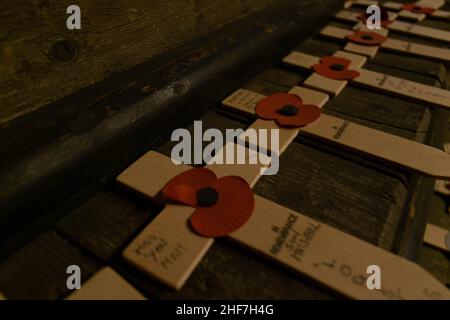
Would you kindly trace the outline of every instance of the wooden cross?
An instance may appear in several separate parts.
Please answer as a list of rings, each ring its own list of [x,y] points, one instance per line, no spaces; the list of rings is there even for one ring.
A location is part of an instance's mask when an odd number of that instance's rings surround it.
[[[347,59],[351,61],[350,69],[357,71],[360,75],[350,81],[354,84],[386,93],[411,99],[429,104],[435,107],[446,109],[450,109],[450,91],[434,87],[392,76],[364,69],[362,67],[368,58],[362,56],[342,51],[337,51],[333,56]],[[309,78],[305,80],[304,85],[313,89],[325,92],[332,95],[338,95],[345,87],[349,81],[336,80],[327,78],[314,72]],[[296,51],[294,51],[282,60],[285,64],[306,70],[311,70],[312,66],[320,63],[321,58]]]
[[[450,196],[450,182],[442,180],[436,180],[435,187],[435,192],[445,196]]]
[[[252,217],[243,227],[228,236],[233,241],[285,266],[293,271],[311,278],[332,289],[348,297],[358,299],[411,299],[450,298],[450,293],[446,288],[423,269],[411,262],[284,207],[255,195],[255,207]],[[213,239],[199,236],[188,227],[188,219],[195,209],[182,205],[167,204],[163,210],[137,237],[126,249],[123,254],[125,260],[143,272],[175,289],[180,289],[213,243]],[[117,179],[123,185],[150,198],[155,198],[167,182],[176,175],[189,169],[186,165],[175,166],[170,159],[157,153],[150,151],[122,173]],[[233,175],[243,177],[252,187],[260,177],[262,165],[223,165],[213,164],[207,166],[219,177]],[[372,264],[380,266],[383,271],[383,290],[369,290],[366,285],[367,267]],[[295,87],[290,93],[300,94],[304,103],[322,106],[328,99],[327,95],[304,88]],[[278,128],[286,148],[288,140],[292,141],[300,130],[280,128],[272,121],[257,120],[253,127]],[[250,100],[235,96],[234,103],[242,109],[249,105],[254,96],[250,96]],[[236,148],[245,147],[233,144]],[[223,156],[222,151],[217,157]]]
[[[436,192],[445,196],[450,196],[450,183],[449,181],[441,180],[436,180],[435,185],[435,192]],[[450,154],[450,143],[444,143],[444,151]]]
[[[390,13],[390,21],[393,22],[386,26],[387,29],[392,30],[399,32],[436,40],[444,42],[450,42],[450,32],[442,30],[429,27],[426,27],[412,23],[397,20],[398,14]],[[353,28],[358,30],[362,29],[366,29],[366,27],[360,20],[360,13],[344,10],[336,14],[335,17],[340,20],[348,21],[357,23],[358,24]],[[443,3],[438,6],[432,3],[436,0],[428,0],[431,1],[429,6],[438,8],[442,6],[445,2],[441,0],[437,0]],[[422,1],[418,2],[422,4]]]
[[[304,134],[329,142],[345,149],[349,149],[357,152],[423,175],[441,179],[450,180],[450,155],[442,150],[419,143],[345,120],[328,115],[322,114],[318,120],[311,124],[300,129],[292,129],[280,128],[279,149],[283,152],[299,133]],[[255,108],[257,103],[266,97],[265,96],[248,90],[239,89],[223,101],[223,106],[250,115],[255,115]],[[289,92],[300,96],[306,105],[320,102],[322,106],[329,98],[320,97],[317,92],[300,87],[295,87]],[[258,119],[248,128],[253,129],[272,129],[277,127],[274,121]]]
[[[429,58],[440,61],[450,62],[450,50],[448,49],[431,46],[412,42],[390,38],[388,38],[379,45],[371,46],[350,42],[352,41],[347,41],[347,37],[352,35],[354,32],[350,30],[332,26],[327,26],[320,31],[321,35],[325,37],[343,41],[346,41],[346,45],[343,49],[346,51],[366,56],[370,58],[374,58],[379,49],[421,57]],[[386,37],[388,36],[389,30],[385,29],[379,30],[367,30],[376,33]]]

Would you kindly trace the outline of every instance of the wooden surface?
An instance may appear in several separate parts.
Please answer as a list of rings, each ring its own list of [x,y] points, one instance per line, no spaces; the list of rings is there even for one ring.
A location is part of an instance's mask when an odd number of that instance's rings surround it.
[[[46,1],[30,2],[26,0],[18,0],[13,6],[4,1],[0,5],[0,70],[2,77],[0,83],[0,124],[5,122],[106,78],[113,73],[121,72],[184,42],[209,32],[274,2],[273,0],[250,0],[221,2],[212,0],[167,1],[161,0],[151,2],[136,0],[101,1],[97,2],[86,0],[76,2],[81,9],[81,30],[69,31],[66,27],[66,9],[68,5],[65,1]]]
[[[76,261],[82,268],[85,280],[105,265],[110,265],[149,298],[256,298],[327,299],[339,297],[325,289],[223,239],[217,239],[181,291],[175,292],[146,277],[124,262],[120,254],[139,231],[162,210],[159,206],[116,186],[111,179],[109,187],[98,193],[59,223],[0,264],[0,290],[10,299],[33,298],[56,299],[67,295],[65,268]],[[306,137],[299,137],[287,149],[280,160],[280,171],[275,177],[263,177],[254,188],[257,194],[390,251],[408,256],[418,252],[417,242],[411,241],[418,232],[413,223],[426,217],[429,198],[417,194],[426,194],[434,187],[426,181],[376,161],[371,161]],[[442,140],[442,113],[434,111],[426,105],[380,94],[349,85],[335,98],[329,101],[323,109],[325,113],[414,140],[434,144]],[[446,71],[443,64],[410,57],[403,57],[393,53],[380,52],[364,66],[368,69],[439,87],[444,84]],[[309,74],[290,69],[274,61],[274,65],[255,76],[244,88],[267,95],[275,92],[286,91],[305,79]],[[231,113],[220,108],[221,96],[215,104],[207,106],[211,109],[201,117],[204,128],[245,128],[252,122],[251,118]],[[297,45],[302,51],[320,56],[333,53],[341,46],[337,43],[317,37],[312,37]],[[172,142],[160,143],[157,149],[170,157]],[[446,272],[446,268],[441,265],[435,272]],[[28,268],[34,262],[33,272]],[[446,277],[441,275],[440,280],[445,281]]]

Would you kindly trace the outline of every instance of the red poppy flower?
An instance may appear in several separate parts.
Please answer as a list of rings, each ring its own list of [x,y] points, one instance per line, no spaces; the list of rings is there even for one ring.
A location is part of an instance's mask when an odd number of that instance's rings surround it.
[[[387,38],[381,35],[374,32],[356,31],[351,35],[347,36],[347,39],[355,43],[371,46],[377,46],[384,42]]]
[[[381,19],[380,23],[382,27],[386,27],[394,21],[390,21],[389,12],[386,8],[381,7],[380,9],[381,13]],[[368,19],[370,18],[372,14],[364,13],[357,18],[360,20],[364,23],[366,24]]]
[[[347,59],[337,57],[327,56],[322,58],[320,64],[312,65],[315,72],[323,76],[331,79],[340,80],[351,80],[359,76],[361,74],[356,71],[348,69],[351,63],[351,61]]]
[[[319,107],[312,105],[304,105],[302,99],[296,95],[285,93],[278,93],[267,97],[258,103],[255,110],[258,117],[267,120],[275,120],[277,124],[283,127],[294,127],[296,128],[304,126],[317,120],[321,113],[321,111]]]
[[[431,14],[436,10],[433,8],[429,7],[425,7],[419,6],[413,3],[407,3],[409,4],[404,4],[402,9],[408,11],[418,14]]]
[[[206,237],[219,237],[227,235],[235,231],[244,225],[250,217],[254,208],[254,196],[250,187],[244,179],[236,176],[232,176],[222,177],[218,179],[214,172],[205,168],[196,168],[184,172],[178,175],[169,181],[162,190],[163,198],[197,208],[190,218],[191,227],[199,234]]]

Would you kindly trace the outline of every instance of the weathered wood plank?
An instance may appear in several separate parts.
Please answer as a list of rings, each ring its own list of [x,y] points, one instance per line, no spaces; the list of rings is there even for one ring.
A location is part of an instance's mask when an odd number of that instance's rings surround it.
[[[349,159],[341,158],[339,150],[334,154],[316,148],[317,142],[313,142],[311,146],[296,143],[290,146],[280,160],[280,170],[275,177],[263,177],[254,190],[259,194],[292,209],[303,213],[353,235],[387,249],[391,249],[406,196],[406,190],[399,179],[385,174],[379,169],[368,166],[366,160],[358,163]]]
[[[57,228],[66,235],[105,262],[107,262],[128,239],[134,233],[155,215],[156,209],[152,207],[146,202],[131,194],[124,194],[123,190],[120,192],[113,190],[100,192],[93,197],[58,224]]]
[[[154,1],[126,0],[111,2],[95,2],[84,0],[76,2],[81,7],[82,30],[69,31],[66,27],[66,15],[67,2],[32,1],[20,0],[11,5],[6,2],[0,3],[0,39],[2,50],[0,54],[0,70],[3,76],[0,82],[0,99],[2,107],[0,111],[0,123],[4,122],[65,96],[117,72],[126,70],[169,49],[176,47],[186,41],[210,32],[247,14],[274,2],[270,0],[253,0],[220,2],[211,0],[168,1]]]

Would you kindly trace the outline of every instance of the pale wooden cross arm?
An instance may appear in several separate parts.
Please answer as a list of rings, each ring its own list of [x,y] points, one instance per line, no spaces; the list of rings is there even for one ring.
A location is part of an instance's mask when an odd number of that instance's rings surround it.
[[[280,147],[283,151],[298,134],[307,134],[314,137],[375,159],[379,159],[405,169],[427,176],[450,180],[450,155],[442,150],[438,149],[413,141],[331,116],[322,114],[317,121],[300,129],[284,129],[286,134],[280,133]],[[248,90],[239,89],[222,102],[223,106],[250,115],[255,115],[255,108],[257,103],[266,97]],[[308,99],[314,91],[299,87],[294,87],[290,92],[299,96],[303,99],[305,104],[310,104],[311,99]],[[249,127],[253,129],[276,128],[275,122],[259,119]]]
[[[228,236],[231,240],[260,254],[347,297],[357,299],[450,299],[450,293],[447,288],[420,267],[413,263],[365,242],[256,195],[254,212],[249,221],[240,229]],[[141,233],[124,252],[125,259],[141,270],[175,288],[179,288],[186,279],[177,276],[187,277],[202,258],[214,240],[196,235],[188,226],[189,213],[194,209],[184,211],[173,208],[185,208],[185,206],[168,205]],[[147,196],[152,197],[175,175],[189,168],[183,165],[175,166],[170,159],[155,152],[149,152],[119,176],[118,180],[124,185]],[[377,264],[382,269],[383,285],[382,290],[369,290],[366,285],[367,266]],[[245,165],[212,166],[217,175],[246,173],[248,169]],[[167,268],[160,268],[163,262]],[[251,176],[246,174],[247,180]]]
[[[181,288],[209,248],[214,243],[212,239],[200,237],[189,228],[188,221],[194,210],[185,206],[167,205],[164,209],[127,248],[124,253],[125,259],[142,271],[169,286],[176,289]],[[174,166],[166,157],[166,161],[161,161],[161,155],[151,152],[140,159],[117,178],[120,183],[133,190],[152,198],[156,196],[163,187],[166,182],[179,173],[188,170],[188,166]],[[219,177],[225,175],[235,175],[242,176],[253,187],[260,175],[261,165],[213,165],[209,166]],[[292,92],[300,95],[305,103],[322,106],[328,99],[328,95],[304,88],[294,88]],[[280,132],[281,146],[281,153],[298,133],[297,129],[287,129],[279,128],[284,134]],[[270,121],[257,120],[253,126],[259,126],[274,125]],[[243,105],[248,104],[244,98]]]

